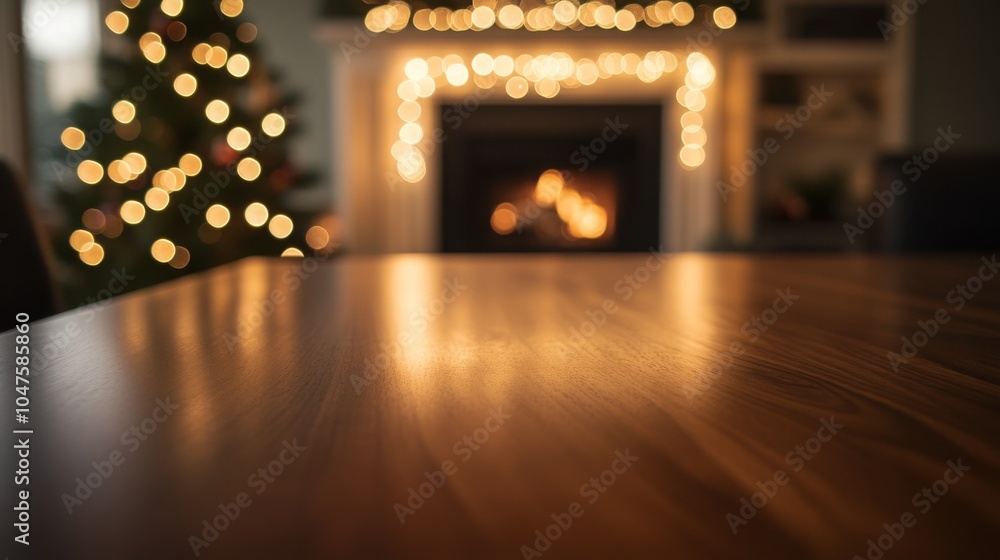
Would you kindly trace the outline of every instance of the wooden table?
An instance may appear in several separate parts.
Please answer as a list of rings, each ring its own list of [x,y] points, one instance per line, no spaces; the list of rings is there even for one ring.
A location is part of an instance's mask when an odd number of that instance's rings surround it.
[[[96,310],[69,313],[32,325],[31,427],[31,552],[12,545],[11,558],[194,558],[322,558],[667,558],[865,558],[881,535],[885,558],[997,558],[1000,525],[1000,280],[986,280],[960,310],[949,292],[981,271],[980,255],[933,257],[658,255],[615,256],[403,256],[313,261],[251,259],[118,299]],[[949,318],[896,373],[887,357],[941,308]],[[2,363],[13,363],[14,332],[0,335]],[[5,410],[14,397],[12,376],[0,380]],[[11,493],[4,493],[5,528],[12,527]],[[3,445],[3,464],[13,469],[13,445]]]

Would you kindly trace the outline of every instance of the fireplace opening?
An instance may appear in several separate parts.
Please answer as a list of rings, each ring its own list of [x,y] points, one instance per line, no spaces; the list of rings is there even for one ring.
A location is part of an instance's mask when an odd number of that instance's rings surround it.
[[[442,189],[441,214],[442,250],[453,252],[643,251],[658,245],[660,226],[662,105],[483,105],[456,120],[454,105],[441,106],[442,128],[446,136],[441,148]]]

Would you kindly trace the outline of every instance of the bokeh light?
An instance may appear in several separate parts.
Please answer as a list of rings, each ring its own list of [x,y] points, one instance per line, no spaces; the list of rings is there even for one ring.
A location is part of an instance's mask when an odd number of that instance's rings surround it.
[[[206,212],[206,220],[208,224],[215,228],[221,229],[229,223],[231,216],[228,208],[220,204],[215,204],[208,208]]]
[[[258,202],[250,204],[246,209],[244,215],[248,224],[254,227],[261,227],[267,222],[268,216],[268,210],[264,205]]]

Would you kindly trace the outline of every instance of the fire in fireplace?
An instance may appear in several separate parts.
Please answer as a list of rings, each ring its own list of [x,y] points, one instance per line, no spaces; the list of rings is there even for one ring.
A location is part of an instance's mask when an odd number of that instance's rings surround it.
[[[659,235],[662,105],[562,105],[554,106],[484,105],[450,131],[442,149],[442,248],[449,252],[597,251],[640,251],[656,244]]]

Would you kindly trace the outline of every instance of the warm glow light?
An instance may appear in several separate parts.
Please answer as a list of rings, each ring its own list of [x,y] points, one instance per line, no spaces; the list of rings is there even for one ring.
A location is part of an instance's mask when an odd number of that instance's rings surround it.
[[[281,257],[290,258],[300,258],[305,256],[302,251],[296,248],[288,248],[282,252]]]
[[[180,14],[183,8],[183,0],[162,0],[160,7],[161,7],[162,12],[171,17],[175,17]]]
[[[236,77],[243,77],[250,71],[250,61],[245,55],[237,54],[228,59],[227,66],[229,73]]]
[[[182,23],[178,21],[174,21],[169,24],[167,28],[167,34],[170,39],[176,42],[183,40],[186,36],[187,32],[187,27]]]
[[[186,175],[179,167],[174,167],[167,170],[174,178],[174,184],[170,191],[171,192],[177,191],[183,189],[186,183]]]
[[[699,90],[690,90],[685,93],[683,105],[691,111],[698,112],[704,109],[706,105],[706,99],[704,94]]]
[[[179,161],[179,167],[186,176],[194,176],[201,172],[202,166],[202,161],[197,155],[188,153],[182,156]]]
[[[139,175],[145,172],[147,165],[146,158],[141,154],[136,152],[132,152],[127,154],[122,158],[129,168],[131,175],[130,179],[134,179]]]
[[[598,26],[605,29],[611,29],[615,24],[616,13],[614,7],[607,5],[602,5],[595,10],[594,15],[595,20]]]
[[[105,228],[107,221],[104,213],[97,209],[91,208],[84,212],[81,220],[85,227],[91,231],[100,233]]]
[[[166,208],[169,203],[169,195],[167,191],[160,188],[153,187],[147,191],[144,198],[146,205],[152,210],[157,211],[161,211]]]
[[[114,182],[122,185],[132,179],[132,174],[130,166],[123,160],[115,160],[108,165],[107,172],[108,177]]]
[[[145,208],[141,203],[131,200],[122,204],[119,214],[124,222],[134,225],[140,223],[145,216]]]
[[[238,27],[236,33],[239,40],[244,43],[251,43],[256,39],[258,31],[255,25],[246,21]]]
[[[70,127],[64,130],[61,135],[61,141],[66,148],[73,150],[79,150],[84,144],[86,139],[83,131],[78,128]]]
[[[411,183],[417,183],[425,177],[428,168],[421,151],[414,147],[425,140],[427,133],[418,122],[426,110],[419,99],[429,97],[446,84],[457,87],[465,86],[471,77],[477,88],[489,90],[502,83],[510,99],[522,99],[533,89],[542,98],[554,98],[564,90],[593,85],[602,80],[635,78],[651,85],[679,68],[679,58],[670,51],[656,50],[643,53],[627,52],[604,52],[594,59],[584,58],[576,59],[564,52],[534,55],[522,54],[515,58],[483,52],[476,54],[467,65],[458,53],[409,60],[406,65],[406,78],[398,85],[397,94],[401,100],[397,113],[403,124],[391,150],[400,177]],[[688,111],[681,117],[682,146],[688,146],[683,159],[693,164],[682,166],[690,170],[702,164],[707,135],[700,112],[706,108],[708,89],[716,79],[716,71],[706,54],[689,51],[685,58],[686,72],[683,85],[676,89],[677,102]],[[618,12],[610,5],[592,0],[581,5],[576,18],[570,24],[575,29],[589,24],[630,29],[642,22],[657,27],[672,22],[683,26],[694,17],[690,3],[660,1],[644,8],[638,4],[628,4]],[[568,7],[576,5],[570,0],[561,0],[528,10],[525,25],[529,30],[558,29],[565,24],[556,20],[554,10],[561,5],[568,19]],[[439,12],[448,14],[442,17],[459,18],[458,13],[439,8],[429,12],[434,25]],[[477,1],[476,8],[496,7],[490,0]],[[572,195],[563,204],[563,214],[574,204]],[[538,199],[550,205],[554,202],[543,195]]]
[[[501,235],[507,235],[515,231],[518,219],[516,207],[509,203],[502,203],[496,207],[492,215],[490,222],[492,229],[497,233]]]
[[[241,160],[237,166],[237,173],[244,181],[254,181],[261,175],[261,165],[256,159],[247,157]]]
[[[231,216],[229,210],[224,205],[216,204],[208,208],[206,212],[206,220],[208,224],[215,228],[223,228],[229,223]]]
[[[105,22],[108,28],[113,32],[117,34],[122,34],[127,30],[129,23],[129,19],[127,15],[120,11],[113,11],[106,17]]]
[[[321,250],[327,247],[330,240],[330,236],[326,229],[320,226],[313,226],[306,232],[306,242],[313,250]]]
[[[730,29],[735,25],[737,18],[735,11],[731,8],[727,6],[721,6],[723,7],[716,8],[713,13],[713,20],[718,27],[722,29]]]
[[[121,0],[121,3],[126,7],[130,9],[133,9],[139,5],[140,1],[141,0]]]
[[[193,48],[192,53],[192,57],[195,62],[201,65],[207,64],[212,49],[211,45],[204,43],[200,43]]]
[[[77,173],[81,181],[88,184],[96,184],[101,181],[104,175],[104,169],[100,164],[92,160],[85,160],[78,165]]]
[[[166,50],[162,42],[152,42],[142,49],[143,54],[146,59],[155,64],[162,62],[166,55]]]
[[[553,16],[558,23],[565,26],[570,26],[577,20],[577,6],[569,0],[561,0],[552,7]]]
[[[221,12],[228,17],[234,18],[242,12],[244,7],[242,0],[222,0],[219,7]]]
[[[151,245],[151,253],[154,259],[162,263],[168,263],[173,259],[176,253],[176,247],[173,242],[166,239],[159,239]]]
[[[685,145],[691,145],[697,147],[703,147],[707,141],[707,136],[705,131],[703,128],[691,126],[693,127],[686,127],[682,133],[682,140]]]
[[[485,53],[478,53],[472,60],[472,68],[475,73],[482,76],[486,76],[492,73],[494,68],[494,62],[492,57]]]
[[[575,190],[568,188],[564,188],[556,203],[557,212],[560,218],[567,223],[572,223],[576,214],[581,208],[583,204],[581,195]]]
[[[269,136],[276,137],[284,132],[286,124],[284,118],[280,115],[276,113],[271,113],[264,117],[262,121],[262,130]]]
[[[469,72],[467,68],[464,64],[453,64],[446,69],[446,79],[451,85],[456,87],[465,85],[468,81],[469,77]]]
[[[282,239],[287,238],[293,230],[293,221],[287,216],[279,214],[270,219],[268,226],[269,231],[275,238]]]
[[[112,114],[116,120],[122,123],[129,123],[134,119],[136,112],[135,106],[130,101],[121,100],[114,105],[112,109]]]
[[[692,22],[695,14],[694,10],[690,4],[686,2],[680,2],[675,4],[674,5],[672,11],[674,24],[680,26],[684,26]]]
[[[81,260],[86,264],[92,266],[96,266],[102,262],[105,254],[102,246],[96,243],[92,243],[86,250],[81,252],[80,255]]]
[[[89,249],[94,242],[94,238],[90,231],[83,230],[76,230],[70,235],[69,242],[72,248],[78,252],[81,252]]]
[[[189,264],[191,256],[189,251],[185,248],[177,245],[174,257],[169,262],[170,266],[176,269],[183,269]]]
[[[245,150],[251,144],[251,136],[248,130],[242,127],[235,127],[227,134],[227,142],[231,148],[237,151]]]
[[[473,25],[481,29],[486,29],[492,26],[495,22],[495,14],[491,8],[484,6],[479,6],[473,10],[471,16]]]
[[[170,192],[176,189],[176,178],[173,173],[166,170],[162,170],[157,172],[153,175],[152,182],[153,186],[164,191]]]
[[[509,29],[518,29],[524,25],[524,14],[522,10],[519,6],[509,4],[501,8],[497,14],[497,20],[500,26]]]
[[[124,227],[122,222],[118,217],[111,215],[106,215],[106,223],[102,233],[106,238],[113,239],[119,237],[123,232]]]
[[[194,94],[197,88],[197,80],[193,75],[186,73],[178,76],[173,83],[173,87],[178,94],[184,97],[188,97]]]
[[[519,99],[525,97],[529,88],[527,80],[519,75],[508,80],[506,86],[506,90],[509,96],[515,99]]]
[[[248,206],[245,211],[245,218],[248,224],[254,227],[259,227],[265,224],[268,218],[268,210],[263,204],[254,202]]]
[[[428,75],[429,68],[427,61],[421,58],[416,58],[409,61],[405,66],[404,72],[407,77],[412,80],[418,80]]]
[[[408,101],[401,104],[397,112],[400,119],[406,122],[414,122],[420,118],[421,110],[419,103],[412,101]]]
[[[580,209],[573,220],[569,225],[570,234],[577,238],[588,239],[598,239],[604,234],[607,228],[607,213],[603,208],[595,204],[585,204]]]
[[[692,127],[701,128],[704,124],[703,117],[699,113],[693,112],[687,112],[682,115],[680,120],[683,130]]]
[[[223,123],[229,116],[229,106],[224,101],[216,99],[212,101],[206,106],[205,113],[208,119],[214,123]]]
[[[634,14],[627,10],[622,10],[618,11],[615,17],[615,26],[622,31],[629,31],[635,28],[636,24],[636,19]]]
[[[679,157],[682,164],[690,168],[695,168],[700,166],[704,162],[706,155],[704,150],[702,147],[693,145],[686,145],[680,150]]]
[[[162,39],[160,35],[154,32],[146,32],[141,36],[139,40],[139,44],[140,50],[144,51],[153,43],[162,43]]]
[[[562,173],[556,170],[548,170],[541,175],[536,185],[534,196],[535,201],[541,206],[545,208],[550,208],[555,204],[563,190],[565,183]]]
[[[495,58],[493,62],[494,64],[494,71],[498,76],[505,77],[510,76],[514,71],[515,66],[513,58],[506,55],[502,55]]]
[[[225,48],[218,46],[214,46],[208,51],[207,58],[207,63],[210,67],[218,69],[226,65],[228,57],[228,53]]]
[[[421,127],[413,123],[407,123],[400,129],[400,139],[407,144],[414,145],[418,144],[423,139],[423,131]]]

